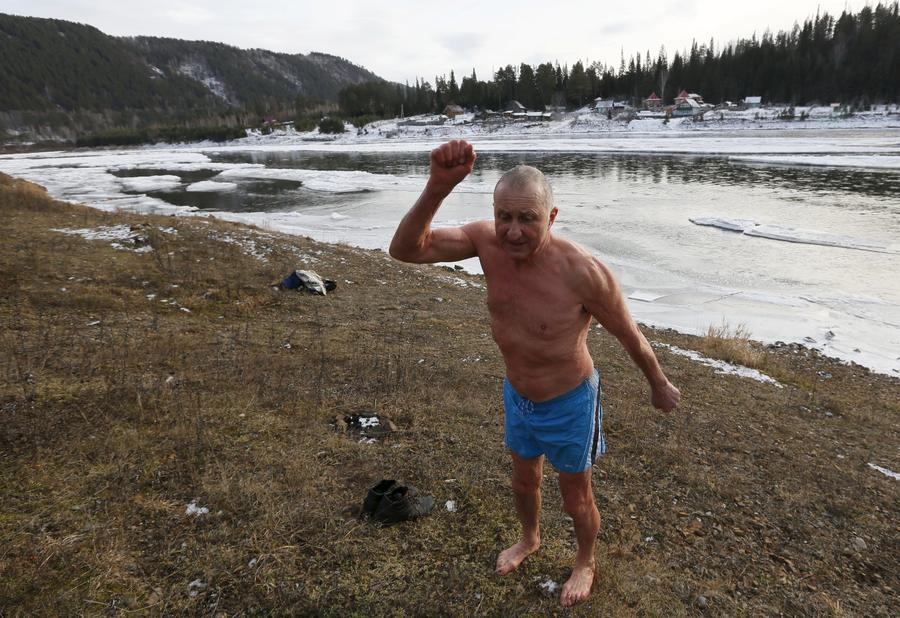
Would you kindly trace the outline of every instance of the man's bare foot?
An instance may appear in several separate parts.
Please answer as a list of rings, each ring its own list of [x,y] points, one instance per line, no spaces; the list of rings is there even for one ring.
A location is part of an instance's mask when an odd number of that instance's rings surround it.
[[[587,598],[590,593],[594,576],[594,572],[593,565],[584,565],[580,566],[576,565],[570,577],[563,587],[560,598],[561,605],[564,607],[571,607]]]
[[[522,540],[499,554],[496,563],[496,573],[500,575],[506,575],[517,569],[524,559],[540,547],[540,541],[533,542]]]

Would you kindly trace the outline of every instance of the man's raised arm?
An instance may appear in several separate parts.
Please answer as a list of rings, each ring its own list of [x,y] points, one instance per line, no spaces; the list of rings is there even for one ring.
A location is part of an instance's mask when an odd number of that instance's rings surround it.
[[[462,227],[431,230],[431,221],[443,201],[458,183],[472,171],[476,156],[472,145],[462,140],[453,140],[433,150],[430,156],[430,174],[424,191],[411,209],[400,222],[390,245],[390,256],[405,262],[424,263],[461,260],[476,256],[476,248]]]
[[[590,300],[585,307],[605,329],[616,337],[645,376],[651,387],[651,402],[653,406],[668,412],[674,409],[680,401],[680,391],[668,381],[650,345],[630,314],[618,284],[612,272],[603,264],[597,260],[593,260],[588,275],[589,280]]]

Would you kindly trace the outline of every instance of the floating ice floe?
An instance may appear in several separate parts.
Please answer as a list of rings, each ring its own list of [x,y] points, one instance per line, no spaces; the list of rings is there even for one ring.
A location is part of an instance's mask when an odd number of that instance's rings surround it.
[[[695,217],[688,220],[697,225],[715,227],[724,230],[738,232],[744,235],[794,243],[836,247],[848,249],[888,253],[896,253],[891,247],[870,242],[866,240],[843,235],[838,235],[812,230],[797,229],[785,226],[759,223],[753,220],[716,217]]]
[[[665,296],[662,294],[637,290],[628,295],[628,300],[636,300],[644,302],[653,302]]]
[[[756,380],[762,382],[772,384],[778,388],[782,388],[781,384],[772,378],[756,370],[745,366],[732,364],[727,362],[707,357],[695,351],[683,349],[673,345],[657,342],[653,342],[652,346],[666,349],[675,354],[686,357],[707,366],[714,368],[716,373],[736,375]]]
[[[205,515],[209,513],[209,509],[206,507],[202,507],[197,505],[195,500],[187,505],[186,512],[185,514],[189,516],[200,516]]]
[[[171,191],[181,187],[181,180],[178,176],[172,175],[157,175],[155,176],[144,176],[121,178],[118,180],[124,190],[133,192],[142,193],[158,191]]]
[[[900,474],[872,463],[866,464],[871,468],[896,480],[900,480]]]
[[[863,155],[799,155],[759,156],[755,155],[749,156],[729,156],[729,160],[742,163],[750,163],[772,165],[812,167],[829,167],[892,170],[900,170],[900,157],[895,156]]]
[[[186,191],[191,192],[229,192],[237,189],[237,184],[230,182],[221,182],[208,180],[193,183],[186,187]]]

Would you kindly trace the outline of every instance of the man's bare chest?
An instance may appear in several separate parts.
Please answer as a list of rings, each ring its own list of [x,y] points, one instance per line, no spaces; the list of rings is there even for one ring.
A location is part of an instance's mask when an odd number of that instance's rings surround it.
[[[545,276],[525,277],[509,272],[486,273],[488,293],[488,306],[492,321],[499,325],[539,336],[553,337],[581,326],[588,317],[579,297],[560,280]]]

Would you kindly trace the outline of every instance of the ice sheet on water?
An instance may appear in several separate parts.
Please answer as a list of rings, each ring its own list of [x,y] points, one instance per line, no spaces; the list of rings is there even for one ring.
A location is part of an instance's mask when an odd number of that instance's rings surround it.
[[[831,167],[888,170],[900,170],[900,156],[881,155],[774,155],[757,156],[753,155],[729,156],[729,160],[741,163],[747,163],[786,166],[798,166]]]
[[[171,191],[181,187],[181,180],[178,176],[172,175],[156,175],[154,176],[142,176],[136,177],[120,178],[118,182],[126,191],[141,193],[145,193],[155,191]]]
[[[770,239],[796,243],[829,246],[851,249],[887,253],[895,253],[889,247],[864,240],[848,236],[831,234],[812,230],[805,230],[775,225],[760,224],[744,230],[744,235],[761,237]]]
[[[389,174],[377,174],[363,171],[347,170],[328,170],[285,168],[270,168],[241,165],[222,171],[218,177],[233,179],[237,178],[271,180],[283,180],[301,182],[305,188],[326,193],[355,193],[367,191],[391,191],[418,192],[422,190],[424,183],[421,176],[400,176]],[[490,192],[493,188],[470,181],[464,181],[454,190],[460,192]]]
[[[662,294],[646,291],[636,290],[627,295],[628,300],[635,300],[645,302],[652,302],[664,297],[664,295]]]
[[[716,227],[723,230],[741,232],[750,227],[757,225],[756,221],[745,219],[736,219],[717,217],[696,217],[688,219],[696,225]]]
[[[229,182],[221,182],[209,180],[192,183],[185,190],[189,192],[229,192],[237,189],[237,184]]]
[[[764,135],[738,131],[717,133],[692,130],[682,131],[660,130],[641,133],[625,130],[620,132],[578,136],[565,122],[557,131],[542,129],[540,139],[535,139],[531,132],[511,125],[505,131],[488,134],[462,135],[455,128],[453,134],[442,135],[434,134],[424,139],[394,140],[361,140],[350,138],[325,143],[301,142],[277,138],[254,144],[235,142],[224,148],[220,146],[195,149],[202,152],[245,151],[254,152],[298,150],[340,152],[417,152],[426,153],[447,139],[477,137],[478,152],[582,152],[607,153],[698,154],[709,154],[758,156],[764,152],[765,156],[826,155],[842,156],[850,149],[875,154],[900,155],[900,147],[890,135],[854,135],[851,139],[841,135],[835,137],[784,135],[777,131]],[[690,135],[691,139],[672,139],[680,135]]]
[[[801,244],[818,245],[884,253],[897,253],[892,247],[849,236],[833,234],[814,230],[806,230],[772,224],[765,224],[746,219],[738,219],[712,216],[688,218],[691,222],[697,225],[714,227],[729,231],[739,232],[745,235]]]

